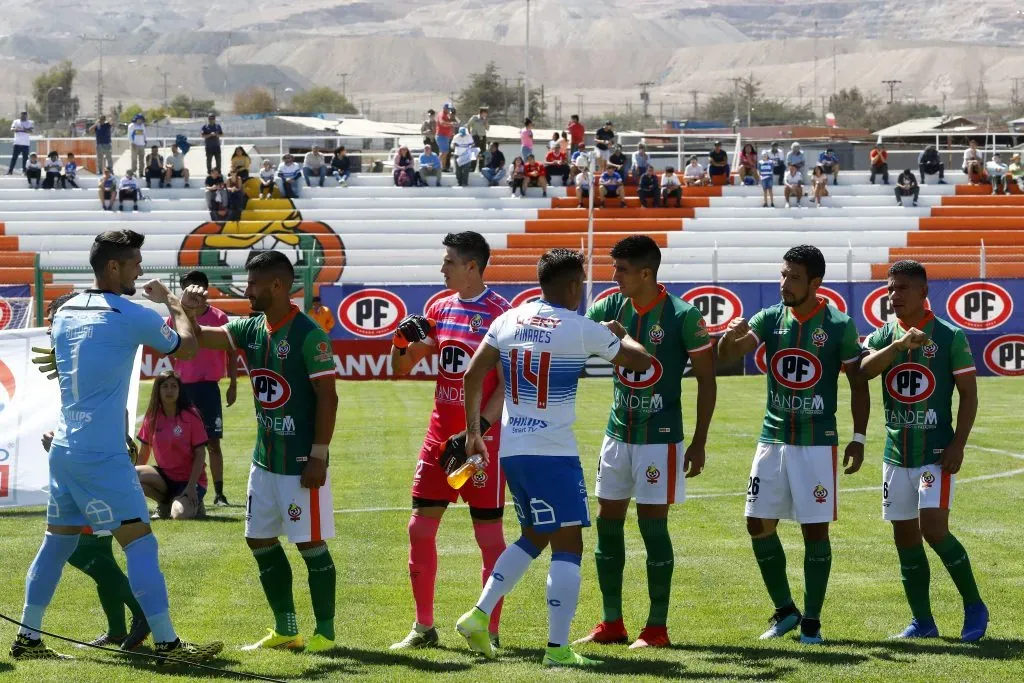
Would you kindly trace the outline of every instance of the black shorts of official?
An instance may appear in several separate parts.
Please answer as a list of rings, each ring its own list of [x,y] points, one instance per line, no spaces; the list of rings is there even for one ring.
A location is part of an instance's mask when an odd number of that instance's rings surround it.
[[[221,439],[223,435],[222,406],[220,388],[217,382],[204,381],[195,383],[183,384],[182,388],[187,396],[196,407],[203,419],[204,425],[208,439]]]
[[[167,491],[167,500],[171,502],[184,494],[188,485],[188,481],[177,481],[169,478],[163,470],[158,466],[153,466],[165,484]],[[198,495],[198,500],[202,501],[206,493],[207,489],[201,485],[197,484],[196,487]]]

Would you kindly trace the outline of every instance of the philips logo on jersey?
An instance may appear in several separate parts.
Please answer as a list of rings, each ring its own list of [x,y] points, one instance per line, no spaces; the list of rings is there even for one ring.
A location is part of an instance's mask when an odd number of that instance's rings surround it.
[[[663,374],[663,366],[656,358],[652,358],[652,364],[647,370],[641,372],[628,370],[624,368],[615,366],[615,376],[621,384],[632,389],[645,389],[654,386],[661,378]]]
[[[87,411],[66,410],[64,413],[65,422],[68,427],[72,429],[80,429],[92,422],[92,414]]]
[[[822,376],[823,370],[821,363],[817,356],[803,349],[797,348],[786,348],[775,353],[772,358],[769,367],[775,380],[784,387],[796,391],[805,390],[815,386]]]
[[[473,349],[461,341],[453,339],[445,339],[439,347],[439,358],[438,373],[447,379],[460,380],[467,369],[473,354]]]
[[[510,416],[506,426],[510,430],[512,434],[523,434],[532,433],[548,427],[548,422],[534,418]]]
[[[267,369],[258,369],[251,372],[250,377],[256,399],[265,410],[273,410],[281,407],[287,403],[291,396],[291,388],[285,378],[275,372]]]
[[[890,396],[901,403],[911,404],[927,400],[934,393],[936,384],[935,376],[929,368],[917,363],[902,363],[892,368],[885,377],[885,387]]]
[[[93,326],[89,325],[70,325],[65,327],[64,336],[70,342],[80,341],[91,338],[93,334]],[[164,329],[168,326],[164,325]],[[171,339],[167,337],[169,341]]]

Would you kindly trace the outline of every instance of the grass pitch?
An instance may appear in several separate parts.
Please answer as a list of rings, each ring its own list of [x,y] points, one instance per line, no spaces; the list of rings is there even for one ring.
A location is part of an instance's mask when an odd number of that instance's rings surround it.
[[[1020,419],[1021,382],[1010,379],[981,379],[981,409],[956,492],[951,527],[968,550],[993,621],[986,639],[972,646],[958,642],[962,616],[960,600],[942,564],[930,550],[933,609],[944,639],[915,643],[886,641],[909,621],[889,526],[880,519],[881,408],[877,381],[872,383],[873,408],[866,463],[860,474],[841,477],[840,521],[832,530],[833,569],[823,617],[824,647],[803,647],[790,637],[765,644],[756,640],[772,611],[746,536],[743,518],[744,492],[764,405],[764,378],[721,378],[705,473],[688,483],[689,499],[670,518],[676,561],[669,625],[672,649],[634,652],[622,646],[581,648],[582,653],[604,659],[607,665],[595,671],[546,673],[539,664],[548,631],[544,594],[548,555],[541,558],[505,602],[500,658],[487,663],[468,652],[453,623],[475,601],[480,589],[480,560],[465,507],[450,508],[440,530],[436,618],[443,645],[438,649],[392,655],[386,647],[405,636],[414,617],[406,563],[410,481],[432,402],[431,382],[340,383],[341,406],[331,454],[337,534],[330,547],[339,570],[337,606],[338,650],[325,656],[277,652],[241,653],[238,648],[259,638],[272,622],[243,533],[244,493],[255,420],[247,391],[225,415],[226,490],[233,509],[211,508],[207,522],[155,522],[176,627],[186,639],[227,641],[219,675],[181,668],[155,669],[149,663],[71,647],[49,638],[49,645],[81,657],[70,663],[16,663],[0,658],[0,681],[163,682],[234,678],[231,671],[248,671],[287,680],[465,680],[536,681],[552,675],[561,680],[613,680],[1020,681],[1024,676],[1024,587],[1019,520],[1024,499],[1024,431]],[[0,513],[0,536],[3,540],[0,612],[20,617],[25,572],[37,549],[45,521],[42,509]],[[106,628],[91,580],[68,566],[43,628],[86,640]],[[577,432],[590,488],[611,392],[610,380],[583,380],[579,394]],[[624,587],[626,625],[635,638],[648,613],[643,546],[632,513],[626,525],[628,557]],[[572,637],[583,636],[600,618],[600,596],[591,554],[596,541],[593,529],[585,531],[584,585]],[[796,524],[781,525],[794,595],[801,605],[803,546]],[[307,634],[313,625],[303,561],[290,546],[300,627]],[[848,391],[840,389],[840,430],[849,436]],[[695,386],[689,379],[684,385],[687,429],[691,426]],[[505,515],[506,539],[518,537],[512,509]],[[15,635],[13,626],[0,624],[4,652]]]

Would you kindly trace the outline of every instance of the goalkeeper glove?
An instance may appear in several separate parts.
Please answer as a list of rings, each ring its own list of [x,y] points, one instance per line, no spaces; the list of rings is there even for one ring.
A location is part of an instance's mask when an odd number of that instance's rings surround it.
[[[139,452],[138,447],[134,439],[127,433],[125,436],[128,452],[132,465],[137,465],[139,456]]]
[[[467,461],[468,456],[465,450],[468,432],[464,431],[454,435],[447,440],[441,455],[441,464],[447,474],[451,474],[460,468]],[[485,434],[491,425],[485,418],[480,417],[480,428],[481,434]]]
[[[410,344],[424,341],[430,334],[434,325],[433,321],[421,315],[409,315],[400,322],[394,335],[393,342],[394,346],[399,349],[404,351]]]
[[[48,348],[31,347],[33,354],[32,363],[38,366],[38,370],[45,375],[49,379],[54,379],[58,377],[54,348]]]

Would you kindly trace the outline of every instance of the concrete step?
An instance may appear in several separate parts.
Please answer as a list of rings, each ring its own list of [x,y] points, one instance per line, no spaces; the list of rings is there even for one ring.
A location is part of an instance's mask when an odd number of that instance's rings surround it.
[[[337,234],[343,235],[349,230],[354,233],[372,232],[382,234],[404,235],[413,234],[437,234],[441,231],[454,232],[469,230],[484,233],[525,233],[525,221],[516,219],[476,219],[439,221],[397,220],[334,222],[331,226]],[[106,220],[64,222],[56,221],[42,221],[7,223],[4,230],[6,235],[96,235],[105,230],[127,228],[139,224],[131,212],[110,212]],[[183,237],[199,227],[196,222],[172,221],[146,223],[145,234],[169,234]],[[254,221],[245,227],[246,232],[233,234],[254,234],[263,230],[266,224]]]

